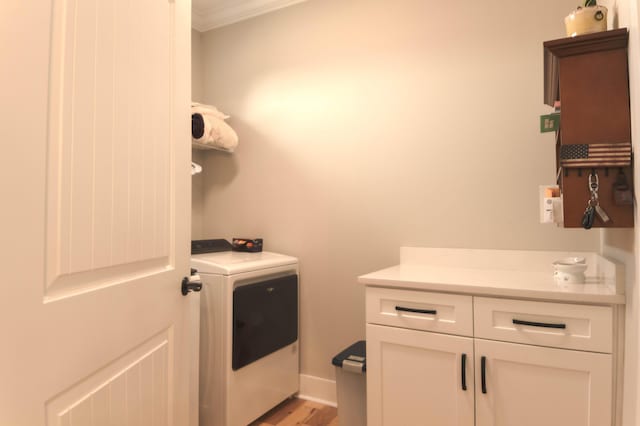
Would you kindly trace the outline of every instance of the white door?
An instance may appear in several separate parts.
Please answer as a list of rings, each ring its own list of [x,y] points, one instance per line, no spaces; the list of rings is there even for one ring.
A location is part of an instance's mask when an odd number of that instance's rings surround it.
[[[476,367],[476,426],[611,426],[612,368],[611,355],[540,347],[475,339]],[[482,388],[482,357],[485,357],[485,392]]]
[[[368,426],[433,425],[443,426],[474,426],[473,339],[468,338],[399,328],[367,324],[366,332],[367,344],[367,416]],[[463,357],[465,360],[463,373]]]
[[[1,231],[0,354],[0,426],[195,425],[190,382],[191,338],[187,324],[196,314],[196,298],[179,294],[180,279],[188,274],[190,190],[189,185],[190,2],[182,0],[3,0],[0,4],[1,153],[0,158]]]

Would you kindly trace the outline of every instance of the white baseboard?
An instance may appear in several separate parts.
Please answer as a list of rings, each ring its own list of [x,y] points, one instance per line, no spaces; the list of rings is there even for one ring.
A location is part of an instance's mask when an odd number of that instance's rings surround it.
[[[298,398],[317,402],[335,407],[337,406],[336,385],[336,381],[309,375],[300,374],[300,390],[298,396]]]

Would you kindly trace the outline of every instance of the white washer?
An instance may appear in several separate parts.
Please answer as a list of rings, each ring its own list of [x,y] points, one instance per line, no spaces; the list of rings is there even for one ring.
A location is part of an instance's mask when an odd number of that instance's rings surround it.
[[[298,307],[298,261],[294,257],[268,252],[250,253],[226,251],[214,253],[193,254],[191,260],[191,267],[197,270],[202,280],[200,348],[200,426],[245,426],[297,392],[299,388]]]

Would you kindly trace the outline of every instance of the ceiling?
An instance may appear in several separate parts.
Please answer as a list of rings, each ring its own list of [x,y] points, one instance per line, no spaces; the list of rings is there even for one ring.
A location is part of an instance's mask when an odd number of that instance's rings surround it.
[[[307,0],[192,0],[192,27],[201,32],[224,26],[295,4]]]

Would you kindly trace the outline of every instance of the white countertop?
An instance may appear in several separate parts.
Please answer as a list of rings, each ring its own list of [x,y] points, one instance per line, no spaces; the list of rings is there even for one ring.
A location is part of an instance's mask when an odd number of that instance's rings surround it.
[[[398,288],[521,298],[573,302],[612,304],[625,304],[623,273],[622,266],[594,253],[574,252],[491,250],[442,249],[403,247],[401,251],[401,264],[360,276],[358,281],[367,285]],[[570,256],[581,256],[586,258],[589,266],[586,272],[587,281],[583,284],[558,283],[554,280],[552,261]]]

